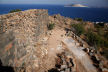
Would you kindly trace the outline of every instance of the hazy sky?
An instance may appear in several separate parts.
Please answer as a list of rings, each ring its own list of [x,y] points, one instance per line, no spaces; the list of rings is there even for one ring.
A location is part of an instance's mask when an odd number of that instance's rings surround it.
[[[81,4],[89,6],[93,6],[104,7],[108,7],[108,0],[0,0],[0,4]]]

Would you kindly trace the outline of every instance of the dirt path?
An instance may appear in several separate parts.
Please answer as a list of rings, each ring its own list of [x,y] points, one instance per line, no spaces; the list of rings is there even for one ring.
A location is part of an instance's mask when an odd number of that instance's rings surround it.
[[[58,53],[62,52],[63,48],[62,43],[63,42],[74,56],[76,60],[80,61],[79,62],[76,62],[79,67],[79,70],[81,70],[77,72],[97,72],[96,68],[93,66],[92,62],[87,54],[80,48],[79,48],[78,44],[79,45],[76,41],[69,37],[65,36],[66,31],[63,29],[56,28],[51,31],[51,35],[49,35],[48,40],[48,48],[49,52],[48,50],[50,56],[53,57],[55,57],[57,53]],[[80,62],[80,65],[79,63]]]
[[[65,31],[63,29],[55,28],[55,29],[51,31],[51,35],[49,37],[48,42],[48,46],[50,54],[54,54],[55,56],[55,53],[58,53],[62,51],[62,43],[61,45],[62,40],[66,37],[65,35]]]

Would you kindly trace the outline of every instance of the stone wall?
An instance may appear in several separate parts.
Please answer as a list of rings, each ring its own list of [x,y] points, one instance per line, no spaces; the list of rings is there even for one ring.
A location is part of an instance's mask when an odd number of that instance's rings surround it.
[[[23,64],[24,66],[26,61],[26,64],[29,64],[33,61],[37,59],[36,55],[35,54],[35,53],[37,49],[35,47],[36,42],[44,36],[47,29],[48,28],[46,28],[49,21],[48,16],[48,11],[43,9],[31,9],[33,10],[28,10],[19,12],[11,13],[4,15],[0,15],[0,58],[4,66],[24,67],[23,66]]]

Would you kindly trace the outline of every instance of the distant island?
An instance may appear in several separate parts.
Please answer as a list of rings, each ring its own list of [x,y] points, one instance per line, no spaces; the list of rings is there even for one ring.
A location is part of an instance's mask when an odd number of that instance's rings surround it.
[[[71,5],[66,5],[63,7],[89,7],[84,5],[78,4],[69,4]]]

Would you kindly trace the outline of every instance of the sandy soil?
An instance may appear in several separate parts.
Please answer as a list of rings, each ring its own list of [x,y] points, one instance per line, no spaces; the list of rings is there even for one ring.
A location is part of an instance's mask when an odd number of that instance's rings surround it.
[[[51,31],[51,35],[49,35],[48,44],[49,51],[51,55],[57,55],[55,54],[61,52],[63,48],[62,49],[62,45],[61,41],[66,37],[65,34],[66,33],[65,30],[58,28],[56,28]]]

